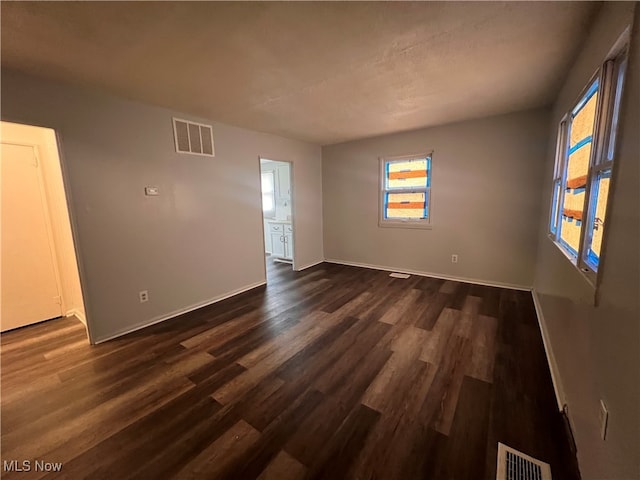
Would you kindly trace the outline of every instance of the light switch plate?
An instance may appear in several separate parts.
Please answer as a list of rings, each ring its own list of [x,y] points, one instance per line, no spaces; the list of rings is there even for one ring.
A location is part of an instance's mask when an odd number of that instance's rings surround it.
[[[159,195],[159,189],[158,187],[148,186],[149,187],[145,187],[145,195],[148,196],[155,196]]]

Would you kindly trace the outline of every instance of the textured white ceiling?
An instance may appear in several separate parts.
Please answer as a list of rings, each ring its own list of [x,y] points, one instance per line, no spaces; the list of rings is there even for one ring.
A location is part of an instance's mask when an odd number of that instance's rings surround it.
[[[542,106],[551,103],[599,4],[588,2],[463,2],[338,2],[318,3],[296,2],[259,3],[243,2],[2,2],[1,50],[3,66],[75,84],[102,89],[131,98],[260,131],[325,144]]]

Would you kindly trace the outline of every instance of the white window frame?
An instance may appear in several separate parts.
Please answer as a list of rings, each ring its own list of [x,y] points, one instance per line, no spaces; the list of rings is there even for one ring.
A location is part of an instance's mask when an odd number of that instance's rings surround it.
[[[620,123],[619,109],[626,81],[625,76],[628,65],[628,42],[624,42],[622,47],[615,49],[590,79],[559,125],[549,215],[548,234],[551,239],[594,288],[598,283],[598,272],[602,269],[606,248],[607,229],[604,231],[598,265],[591,263],[588,258],[588,251],[591,245],[592,229],[589,227],[595,223],[595,210],[597,198],[592,193],[601,173],[610,170],[613,175],[617,129]],[[566,247],[561,240],[562,206],[564,202],[569,146],[569,139],[572,113],[579,104],[595,81],[598,81],[598,95],[592,144],[589,163],[582,216],[582,226],[578,252],[574,253]],[[612,177],[609,188],[605,218],[610,218],[611,199],[615,185]],[[556,200],[556,190],[560,185],[560,192]]]
[[[564,190],[562,187],[565,183],[565,154],[567,142],[566,138],[568,131],[568,120],[566,116],[560,121],[557,137],[556,153],[553,178],[552,183],[552,195],[549,216],[550,220],[548,226],[548,234],[555,239],[559,233],[558,228],[560,224],[562,216],[561,212],[564,195]]]
[[[407,155],[380,157],[380,177],[379,200],[378,204],[379,208],[379,219],[378,223],[380,227],[405,228],[432,229],[431,183],[433,167],[432,152]],[[418,188],[396,189],[387,189],[385,179],[386,164],[392,162],[414,160],[421,160],[429,158],[428,183],[426,187]],[[385,218],[385,193],[425,193],[427,204],[427,219],[389,219]]]

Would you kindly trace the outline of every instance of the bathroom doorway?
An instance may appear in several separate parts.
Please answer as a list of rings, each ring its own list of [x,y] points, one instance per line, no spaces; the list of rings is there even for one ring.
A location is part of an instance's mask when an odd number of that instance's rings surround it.
[[[289,162],[260,158],[260,167],[262,200],[263,228],[267,279],[273,271],[294,268],[295,252],[293,213],[292,164]]]

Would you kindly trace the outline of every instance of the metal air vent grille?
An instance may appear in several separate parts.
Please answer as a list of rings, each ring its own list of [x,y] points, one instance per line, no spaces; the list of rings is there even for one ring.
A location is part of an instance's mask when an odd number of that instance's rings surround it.
[[[174,135],[176,150],[179,153],[210,156],[215,156],[213,137],[213,129],[211,125],[202,124],[176,118],[173,117]]]
[[[498,447],[497,474],[496,480],[552,480],[549,464],[542,462],[505,445],[499,442]]]

